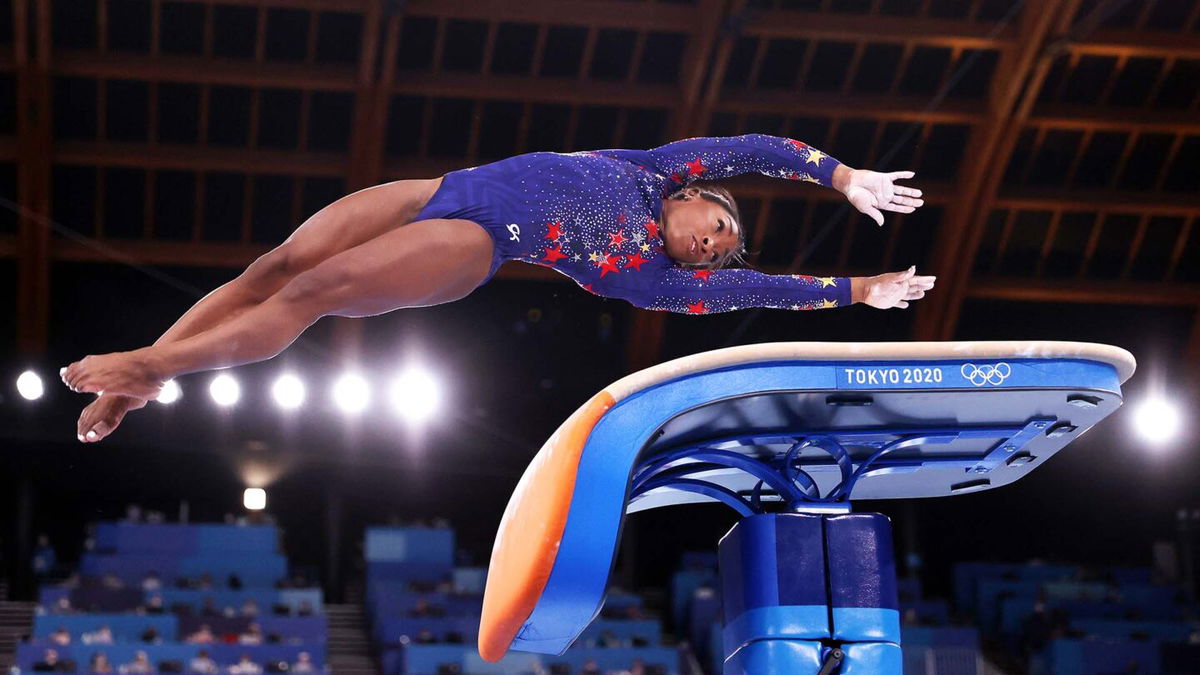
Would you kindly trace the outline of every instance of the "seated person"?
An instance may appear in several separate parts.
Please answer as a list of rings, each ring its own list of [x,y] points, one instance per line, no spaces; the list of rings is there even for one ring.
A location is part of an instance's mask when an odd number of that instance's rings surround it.
[[[52,612],[58,614],[67,614],[74,613],[75,611],[68,596],[64,595],[57,600],[53,607]]]
[[[103,588],[114,590],[124,588],[124,584],[119,577],[112,573],[103,575],[101,584]]]
[[[156,591],[162,589],[162,582],[157,572],[151,571],[142,579],[141,586],[144,591]]]
[[[42,660],[34,664],[33,669],[36,672],[75,672],[76,668],[74,662],[67,660],[60,660],[57,650],[53,649],[48,649],[44,652]]]
[[[216,641],[216,637],[208,624],[201,624],[198,630],[185,638],[185,642],[192,644],[211,644]]]
[[[254,645],[259,645],[264,643],[264,637],[261,628],[258,623],[250,623],[245,632],[241,633],[238,637],[239,644]]]
[[[227,585],[229,589],[234,590],[241,590],[244,585],[242,581],[239,576],[235,573],[231,573],[227,579]]]
[[[151,675],[156,672],[145,651],[139,650],[136,653],[133,661],[120,667],[120,672],[123,675]]]
[[[163,640],[156,626],[149,626],[141,633],[140,638],[141,642],[148,644],[161,644]]]
[[[297,613],[300,616],[312,616],[315,612],[312,603],[307,599],[301,601]]]
[[[241,616],[246,617],[254,618],[258,616],[259,610],[257,602],[252,599],[247,599],[243,604],[241,610]]]
[[[59,626],[49,637],[49,641],[58,646],[67,646],[71,644],[72,639],[70,634],[64,626]]]
[[[580,675],[602,675],[602,672],[594,659],[588,659],[580,671]]]
[[[203,573],[199,579],[198,584],[198,588],[202,590],[211,590],[214,586],[214,581],[210,573]]]
[[[263,668],[251,660],[248,654],[243,653],[241,657],[237,663],[231,666],[228,670],[229,675],[261,675],[263,672]]]
[[[156,592],[148,597],[144,606],[140,608],[141,612],[146,614],[157,615],[165,613],[165,608],[163,599],[161,595]]]
[[[318,672],[312,661],[309,652],[300,652],[297,656],[296,662],[291,665],[290,672],[295,673],[314,673]]]
[[[98,652],[93,655],[89,668],[89,673],[100,675],[111,674],[115,671],[107,656],[104,652]]]
[[[435,644],[437,640],[432,631],[428,629],[421,629],[413,641],[416,644]]]
[[[216,607],[214,599],[211,597],[205,597],[201,606],[200,614],[204,616],[219,616],[223,613]]]
[[[81,642],[86,645],[104,645],[113,644],[114,640],[113,634],[111,628],[107,625],[102,625],[95,631],[81,634]]]
[[[204,675],[217,675],[219,669],[216,663],[210,656],[207,650],[201,649],[196,657],[190,660],[188,667],[190,673]]]

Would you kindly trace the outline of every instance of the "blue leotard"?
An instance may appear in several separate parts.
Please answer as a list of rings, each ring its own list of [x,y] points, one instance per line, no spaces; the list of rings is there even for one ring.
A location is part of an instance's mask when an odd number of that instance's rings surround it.
[[[845,277],[815,277],[804,275],[770,275],[746,268],[703,270],[679,266],[664,251],[658,228],[664,197],[697,179],[718,179],[751,172],[830,186],[837,160],[796,140],[757,134],[735,137],[687,139],[650,150],[607,150],[566,154],[543,152],[520,155],[493,163],[446,174],[440,187],[416,219],[457,218],[472,220],[488,230],[496,244],[489,279],[506,259],[548,266],[566,275],[593,294],[624,299],[641,308],[699,314],[755,307],[798,309],[832,308],[850,304],[850,280]]]

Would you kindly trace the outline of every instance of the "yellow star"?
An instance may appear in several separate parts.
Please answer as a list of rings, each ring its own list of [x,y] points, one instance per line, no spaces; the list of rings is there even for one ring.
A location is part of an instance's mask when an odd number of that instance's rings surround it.
[[[807,182],[816,183],[821,182],[817,178],[809,174],[805,173],[800,173],[800,180]]]
[[[649,252],[651,247],[648,243],[642,243],[640,246],[641,251],[644,252]]]
[[[821,151],[811,147],[808,148],[807,162],[816,164],[819,166],[821,161],[826,155]]]
[[[598,253],[594,252],[590,252],[588,256],[590,262],[596,262],[600,261],[601,257]]]
[[[836,300],[824,299],[820,305],[820,309],[837,308],[838,304]]]
[[[821,287],[824,288],[833,286],[836,287],[836,281],[834,277],[815,277],[815,280],[821,283]]]

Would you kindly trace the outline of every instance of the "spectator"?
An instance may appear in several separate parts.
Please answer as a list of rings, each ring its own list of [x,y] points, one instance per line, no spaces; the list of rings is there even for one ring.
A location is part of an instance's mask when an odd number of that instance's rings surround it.
[[[297,661],[291,665],[290,672],[295,673],[316,673],[317,671],[312,662],[310,654],[307,652],[300,652],[297,656]]]
[[[34,664],[33,669],[36,672],[75,672],[76,668],[73,662],[66,660],[60,660],[57,650],[53,649],[48,649],[44,652],[42,660]]]
[[[157,615],[165,613],[165,609],[162,595],[155,593],[150,595],[145,604],[141,609],[146,614]]]
[[[244,653],[236,664],[232,665],[228,671],[229,675],[261,675],[263,672],[263,668],[251,660],[249,655]]]
[[[259,614],[259,610],[257,602],[253,599],[247,599],[243,604],[241,610],[241,616],[251,618],[256,618]]]
[[[243,587],[243,583],[239,576],[235,573],[231,573],[227,579],[227,585],[229,589],[234,590],[241,590]]]
[[[120,672],[124,675],[150,675],[156,672],[145,651],[138,650],[133,661],[121,667]]]
[[[258,645],[263,644],[264,638],[261,628],[258,623],[250,623],[245,632],[241,633],[238,638],[239,644],[252,645]]]
[[[71,644],[72,639],[70,634],[64,626],[60,626],[51,634],[49,638],[52,643],[59,646],[67,646]]]
[[[150,644],[162,644],[162,638],[156,626],[149,626],[140,634],[140,639],[143,643]]]
[[[141,586],[144,591],[157,591],[162,589],[162,581],[157,572],[151,571],[142,579]]]
[[[203,601],[200,613],[204,616],[219,616],[223,613],[216,607],[214,599],[211,597],[205,597]]]
[[[102,587],[113,590],[117,590],[124,587],[123,581],[113,573],[107,573],[102,578]]]
[[[200,576],[199,582],[199,589],[204,590],[212,590],[214,583],[211,574],[205,573]]]
[[[201,675],[217,675],[219,669],[215,661],[209,655],[207,650],[201,649],[196,657],[189,662],[189,672]]]
[[[602,672],[598,666],[597,662],[593,659],[589,659],[585,663],[583,667],[580,671],[580,675],[602,675]]]
[[[69,596],[63,594],[56,602],[53,609],[53,613],[60,614],[67,614],[74,613],[74,609],[72,606]]]
[[[297,613],[300,616],[312,616],[315,612],[312,604],[309,600],[305,599],[300,601],[300,604]]]
[[[192,644],[211,644],[216,641],[216,637],[208,624],[201,624],[197,631],[186,637],[185,642]]]
[[[436,638],[431,630],[427,629],[421,629],[414,640],[414,643],[419,644],[433,644],[437,642]]]
[[[81,641],[86,645],[106,645],[113,644],[114,640],[111,628],[107,625],[102,625],[95,631],[81,634]]]
[[[93,655],[88,672],[99,675],[110,674],[114,673],[114,669],[107,656],[104,652],[98,652]]]
[[[57,558],[55,550],[50,544],[48,536],[44,534],[39,534],[37,541],[37,545],[34,551],[31,561],[31,569],[36,579],[40,581],[45,579],[53,574],[57,565]]]

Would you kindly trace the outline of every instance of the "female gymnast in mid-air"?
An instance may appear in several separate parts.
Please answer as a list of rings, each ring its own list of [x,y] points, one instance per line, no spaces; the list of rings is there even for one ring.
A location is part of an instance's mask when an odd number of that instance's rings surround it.
[[[920,190],[894,184],[913,172],[880,173],[850,168],[817,149],[787,138],[755,134],[736,137],[687,139],[650,150],[607,150],[566,154],[531,153],[429,179],[392,182],[350,194],[313,215],[281,245],[254,261],[240,276],[199,300],[154,345],[132,351],[89,356],[59,371],[71,390],[100,394],[81,414],[76,431],[82,442],[98,442],[113,432],[126,413],[157,397],[164,382],[179,375],[261,361],[276,356],[321,316],[361,317],[458,300],[491,278],[503,261],[516,260],[555,268],[593,294],[626,300],[641,308],[697,314],[761,307],[801,310],[839,307],[859,302],[878,308],[904,308],[934,286],[934,276],[916,276],[915,270],[855,278],[764,274],[751,269],[725,267],[745,253],[745,234],[736,204],[727,190],[703,181],[753,172],[779,178],[814,182],[841,191],[855,208],[883,225],[882,211],[910,213],[923,204]]]

